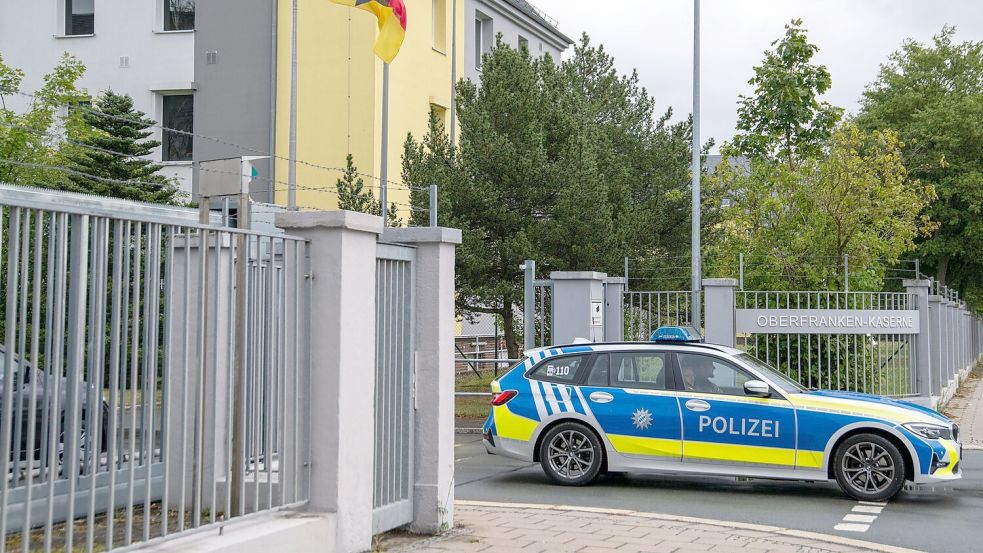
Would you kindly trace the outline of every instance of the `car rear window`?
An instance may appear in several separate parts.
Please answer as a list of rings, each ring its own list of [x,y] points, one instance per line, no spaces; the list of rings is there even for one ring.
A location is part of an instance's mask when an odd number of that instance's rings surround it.
[[[576,382],[582,369],[585,365],[588,355],[575,355],[573,356],[568,356],[548,358],[535,367],[530,376],[535,379],[539,380],[563,383],[571,383]]]

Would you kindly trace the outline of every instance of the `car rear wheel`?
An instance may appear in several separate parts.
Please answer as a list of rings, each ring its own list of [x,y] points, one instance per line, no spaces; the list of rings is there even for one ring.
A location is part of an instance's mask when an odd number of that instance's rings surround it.
[[[583,424],[572,422],[558,424],[549,430],[540,445],[540,461],[544,471],[550,479],[561,485],[581,486],[591,483],[600,473],[604,453],[601,443],[593,432]]]
[[[905,459],[895,444],[879,435],[871,434],[861,434],[848,438],[837,448],[834,458],[834,471],[837,482],[843,492],[854,499],[865,501],[884,501],[897,495],[903,487],[905,479]]]

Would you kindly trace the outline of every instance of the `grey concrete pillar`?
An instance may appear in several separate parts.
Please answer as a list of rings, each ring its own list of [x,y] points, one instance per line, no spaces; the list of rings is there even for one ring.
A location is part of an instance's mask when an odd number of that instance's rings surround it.
[[[383,235],[384,241],[416,246],[416,284],[414,292],[416,363],[416,395],[414,461],[414,517],[410,528],[416,532],[435,533],[452,527],[454,522],[454,493],[455,371],[454,350],[455,328],[455,249],[462,239],[461,230],[436,227],[421,228],[389,228]]]
[[[705,317],[704,318],[705,340],[709,343],[732,347],[736,346],[736,291],[739,281],[729,278],[703,279]]]
[[[552,302],[554,315],[552,333],[554,344],[570,344],[577,338],[587,339],[594,342],[604,341],[604,282],[607,274],[589,271],[577,272],[551,272],[550,277],[553,281],[553,291]]]
[[[929,316],[928,328],[922,331],[928,333],[930,342],[929,348],[930,352],[931,388],[931,395],[939,398],[942,394],[942,390],[946,383],[942,367],[941,332],[941,320],[940,316],[941,306],[941,296],[935,295],[928,295],[927,301]]]
[[[931,284],[929,280],[921,279],[915,280],[903,280],[904,287],[911,298],[913,308],[918,310],[920,332],[915,337],[915,350],[914,355],[909,354],[910,373],[914,378],[915,388],[919,397],[925,400],[929,405],[932,394],[932,377],[930,357],[931,353],[931,347],[930,318],[928,302],[929,289]]]
[[[605,280],[604,294],[605,298],[604,327],[604,340],[608,342],[619,342],[624,340],[624,295],[627,285],[627,279],[624,277],[610,277]]]
[[[228,233],[217,237],[213,234],[209,238],[204,257],[206,268],[203,287],[201,238],[197,235],[175,235],[171,272],[171,287],[167,292],[170,353],[167,366],[162,368],[161,379],[168,395],[165,412],[168,431],[166,448],[168,484],[168,504],[172,509],[183,505],[188,512],[192,509],[195,455],[195,433],[200,419],[202,432],[202,505],[211,505],[213,483],[224,481],[227,462],[228,419],[226,415],[230,399],[227,393],[232,367],[227,337],[230,329],[229,306],[233,298],[233,276],[230,269],[231,243]],[[224,487],[220,488],[218,497],[224,497]],[[136,418],[139,426],[142,414],[138,412]],[[216,502],[224,508],[224,500]],[[201,345],[205,348],[203,361]],[[204,331],[204,340],[199,339]]]
[[[376,242],[383,229],[381,217],[349,211],[326,212],[286,212],[276,214],[276,224],[290,234],[308,239],[311,271],[310,322],[310,453],[310,510],[317,512],[335,512],[337,526],[334,544],[324,544],[325,550],[349,552],[370,550],[372,543],[374,434]]]

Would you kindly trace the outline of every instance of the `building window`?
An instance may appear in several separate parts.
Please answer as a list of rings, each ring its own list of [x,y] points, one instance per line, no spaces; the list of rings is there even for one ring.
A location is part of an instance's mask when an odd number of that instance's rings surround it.
[[[433,48],[441,52],[446,52],[447,40],[447,0],[433,0]]]
[[[94,34],[94,0],[65,0],[65,35],[85,35]]]
[[[479,18],[475,18],[475,31],[474,35],[475,39],[475,68],[481,68],[482,48],[482,33],[483,21]]]
[[[518,47],[519,51],[524,51],[529,52],[529,43],[528,39],[520,35],[518,37]]]
[[[165,128],[162,133],[162,161],[191,161],[193,150],[193,137],[189,134],[183,134],[193,132],[193,94],[177,94],[162,96],[162,124]]]
[[[164,15],[164,31],[174,31],[193,30],[195,22],[195,0],[163,0]]]
[[[475,67],[481,69],[481,59],[483,54],[490,51],[494,42],[493,25],[492,19],[479,12],[476,12],[475,27]]]
[[[447,114],[448,110],[444,107],[436,104],[430,104],[430,109],[432,114],[440,124],[442,128],[447,129]]]

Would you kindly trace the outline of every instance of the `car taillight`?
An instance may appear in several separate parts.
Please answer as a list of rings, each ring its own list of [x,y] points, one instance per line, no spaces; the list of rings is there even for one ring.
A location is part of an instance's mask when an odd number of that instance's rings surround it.
[[[509,401],[516,396],[518,392],[514,390],[506,390],[495,395],[492,400],[492,406],[498,406],[503,405]]]

